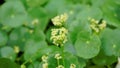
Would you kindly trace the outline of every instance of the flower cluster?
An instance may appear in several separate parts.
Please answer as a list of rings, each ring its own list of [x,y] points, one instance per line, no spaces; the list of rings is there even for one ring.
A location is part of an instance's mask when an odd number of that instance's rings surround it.
[[[51,31],[51,38],[50,38],[53,42],[53,44],[58,45],[56,46],[64,44],[67,40],[67,36],[66,36],[68,32],[67,29],[66,29],[63,27],[55,29],[53,29]]]
[[[56,26],[62,26],[66,21],[68,17],[66,13],[63,14],[58,16],[57,16],[52,19],[52,21],[55,27]]]
[[[47,55],[43,55],[42,57],[42,61],[45,63],[42,64],[42,68],[48,68],[48,61],[47,63],[48,56]]]
[[[91,29],[97,33],[98,33],[106,27],[106,21],[103,20],[100,22],[94,19],[90,19],[92,18],[89,19],[91,24],[90,25]]]
[[[57,28],[55,28],[51,30],[51,36],[50,40],[51,40],[54,42],[52,43],[58,46],[61,45],[62,46],[67,40],[67,34],[68,32],[66,28],[64,27],[63,26],[65,22],[67,19],[67,14],[62,14],[64,15],[56,16],[56,17],[52,19],[52,21],[55,27],[56,26],[60,26]]]

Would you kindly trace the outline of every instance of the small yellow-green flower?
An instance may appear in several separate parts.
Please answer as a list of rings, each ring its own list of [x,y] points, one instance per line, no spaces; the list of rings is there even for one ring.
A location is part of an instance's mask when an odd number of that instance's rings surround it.
[[[19,53],[20,49],[19,46],[14,46],[14,49],[15,53]]]
[[[70,67],[71,68],[76,68],[76,65],[75,64],[71,64]]]
[[[106,27],[106,21],[103,20],[100,24],[99,21],[98,21],[94,19],[89,18],[91,24],[90,25],[91,29],[97,33],[98,33]]]
[[[99,31],[99,29],[97,25],[95,24],[91,24],[90,26],[92,30],[96,32],[97,34]]]
[[[47,55],[43,55],[42,57],[42,61],[45,63],[42,64],[42,68],[48,68],[48,61],[47,63],[48,56]]]
[[[35,30],[29,30],[29,32],[31,35],[34,31]]]
[[[62,56],[58,53],[54,55],[56,56],[55,57],[57,60],[62,59]]]
[[[26,68],[26,66],[25,65],[21,65],[21,68]]]
[[[32,25],[35,25],[39,23],[39,19],[35,19],[32,21]]]
[[[57,16],[52,19],[52,21],[55,27],[56,26],[62,26],[66,21],[68,17],[68,16],[65,12],[64,14]]]
[[[44,55],[42,57],[42,61],[45,62],[47,62],[48,56]]]
[[[46,62],[42,64],[42,68],[48,68],[48,63]]]
[[[67,40],[67,33],[68,33],[67,29],[66,29],[63,27],[59,28],[53,29],[51,31],[51,38],[50,38],[53,42],[53,44],[58,45],[56,46],[64,44]]]
[[[99,27],[102,31],[106,26],[106,21],[103,21],[99,26]]]
[[[59,67],[55,67],[58,68],[64,68],[64,66],[62,65],[57,66]]]

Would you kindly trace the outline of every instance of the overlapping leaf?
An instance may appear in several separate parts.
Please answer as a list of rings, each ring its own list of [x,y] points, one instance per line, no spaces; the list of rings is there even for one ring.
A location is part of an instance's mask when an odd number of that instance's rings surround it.
[[[120,56],[120,46],[119,43],[120,45],[120,40],[119,36],[120,34],[120,30],[118,29],[114,30],[108,29],[106,29],[102,35],[101,42],[102,40],[102,47],[106,55],[110,56],[114,55],[115,56]]]
[[[27,16],[27,14],[22,3],[19,1],[7,1],[9,2],[5,2],[0,8],[0,22],[4,25],[5,25],[12,27],[18,27],[22,25],[26,20]]]
[[[77,41],[75,42],[75,46],[77,53],[78,56],[83,58],[88,59],[95,57],[99,52],[100,51],[100,47],[101,43],[99,37],[95,35],[91,35],[87,32],[80,32],[77,38]]]

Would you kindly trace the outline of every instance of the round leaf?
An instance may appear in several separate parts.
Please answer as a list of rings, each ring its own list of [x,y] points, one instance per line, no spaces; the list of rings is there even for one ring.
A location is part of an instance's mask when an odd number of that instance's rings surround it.
[[[16,55],[13,49],[13,48],[7,46],[2,48],[1,49],[1,57],[8,58],[14,61],[16,57]]]
[[[98,65],[110,65],[116,62],[117,61],[117,57],[113,56],[106,56],[102,50],[97,56],[92,59],[93,62]]]
[[[81,62],[80,63],[78,62],[78,58],[75,56],[69,53],[64,53],[65,56],[64,56],[64,61],[65,61],[65,68],[70,68],[70,66],[72,64],[76,65],[76,68],[84,68],[82,66],[84,66],[84,64],[82,64],[82,62]],[[69,56],[69,57],[68,57]],[[80,66],[81,65],[81,66]]]
[[[31,22],[35,22],[33,21],[37,20],[36,24],[38,25],[36,26],[42,30],[44,30],[46,27],[48,23],[48,17],[45,9],[41,7],[36,7],[38,8],[29,8],[28,11],[29,14],[33,20]],[[34,23],[32,23],[32,24],[33,24]]]
[[[88,33],[84,32],[80,32],[79,36],[78,37],[76,43],[75,41],[75,46],[77,53],[78,56],[86,59],[92,58],[96,56],[99,52],[100,51],[100,47],[101,43],[99,37],[95,35],[89,35]]]
[[[25,54],[24,55],[25,60],[29,60],[30,58],[32,61],[33,59],[37,59],[37,57],[36,56],[39,55],[38,53],[39,53],[40,50],[43,48],[47,47],[47,45],[45,41],[39,41],[39,42],[37,42],[33,40],[28,40],[25,45],[25,48],[24,49],[25,49]],[[40,54],[41,55],[41,54]],[[34,58],[33,58],[34,57]]]
[[[32,34],[29,33],[29,29],[24,27],[19,27],[21,28],[17,28],[12,31],[9,36],[9,41],[8,41],[10,46],[19,46],[21,51],[25,50],[24,49],[24,47],[26,40],[30,39]]]
[[[120,40],[119,36],[120,34],[120,30],[118,29],[115,30],[107,29],[103,32],[101,40],[102,42],[102,47],[106,55],[110,56],[115,55],[116,56],[120,56]]]
[[[20,1],[9,1],[7,2],[6,2],[1,6],[0,11],[0,20],[3,25],[6,25],[12,27],[16,27],[20,26],[25,22],[27,15],[25,11],[24,7]]]

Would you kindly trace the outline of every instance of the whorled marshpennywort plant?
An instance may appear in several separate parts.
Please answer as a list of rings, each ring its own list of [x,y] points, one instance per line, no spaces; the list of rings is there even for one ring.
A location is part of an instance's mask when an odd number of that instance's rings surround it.
[[[51,19],[54,26],[54,28],[52,28],[50,32],[51,34],[50,39],[54,46],[58,48],[59,49],[61,50],[59,51],[53,51],[56,53],[52,54],[50,52],[46,52],[45,50],[45,53],[41,54],[41,49],[39,49],[35,52],[37,53],[35,53],[27,60],[23,63],[21,64],[21,68],[26,68],[26,64],[29,63],[31,63],[33,65],[34,60],[33,60],[38,54],[42,55],[37,58],[40,58],[41,62],[40,60],[41,64],[41,67],[44,68],[48,68],[53,64],[48,61],[50,60],[48,59],[55,58],[51,60],[55,60],[55,64],[53,65],[54,67],[55,68],[66,68],[66,66],[69,66],[69,68],[76,68],[77,67],[75,63],[76,62],[70,62],[70,63],[66,65],[66,61],[65,56],[67,54],[64,49],[65,44],[68,40],[68,31],[66,27],[65,26],[66,20],[68,19],[68,15],[65,13],[61,15],[59,15]],[[49,51],[49,47],[45,47],[48,48]],[[71,55],[72,57],[73,59],[73,55]],[[53,55],[52,57],[50,56]],[[44,51],[44,49],[42,50]]]
[[[65,12],[64,14],[56,16],[57,17],[52,18],[52,22],[54,26],[55,27],[51,29],[51,35],[50,39],[54,45],[60,48],[61,48],[62,52],[60,55],[60,53],[56,53],[54,56],[54,58],[55,58],[57,63],[57,67],[54,68],[65,68],[65,64],[64,60],[65,62],[64,57],[64,44],[68,41],[67,37],[68,31],[64,26],[64,23],[65,25],[67,18],[68,20],[68,16]],[[47,56],[43,55],[42,57],[42,61],[44,62],[42,65],[43,68],[48,68],[48,64],[46,60],[47,60]],[[71,63],[70,68],[76,68],[76,65]],[[61,64],[60,60],[62,60],[62,63],[64,64]]]

